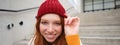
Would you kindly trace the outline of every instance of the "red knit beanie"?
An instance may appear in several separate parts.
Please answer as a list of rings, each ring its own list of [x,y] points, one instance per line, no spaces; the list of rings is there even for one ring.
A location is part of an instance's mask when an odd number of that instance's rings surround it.
[[[58,0],[46,0],[44,3],[43,2],[39,8],[38,13],[36,17],[37,19],[45,14],[52,13],[57,14],[63,17],[67,18],[67,15],[64,14],[66,13],[65,10]]]

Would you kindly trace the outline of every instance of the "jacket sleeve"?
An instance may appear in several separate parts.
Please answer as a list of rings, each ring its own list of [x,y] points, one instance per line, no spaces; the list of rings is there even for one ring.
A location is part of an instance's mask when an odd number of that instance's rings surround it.
[[[70,35],[65,37],[68,45],[80,45],[81,42],[80,41],[79,35],[77,34],[75,35]]]

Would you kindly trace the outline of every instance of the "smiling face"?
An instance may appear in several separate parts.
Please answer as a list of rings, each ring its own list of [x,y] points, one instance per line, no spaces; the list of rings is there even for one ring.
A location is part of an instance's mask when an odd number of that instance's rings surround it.
[[[41,35],[45,38],[45,40],[51,43],[52,43],[59,37],[62,32],[62,26],[60,18],[57,14],[46,14],[42,16],[41,19],[39,27],[40,27],[40,31]]]

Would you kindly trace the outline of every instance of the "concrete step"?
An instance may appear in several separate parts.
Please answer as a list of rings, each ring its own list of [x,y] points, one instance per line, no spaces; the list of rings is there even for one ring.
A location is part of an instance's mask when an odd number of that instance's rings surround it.
[[[32,34],[26,35],[24,39],[14,42],[14,45],[28,45],[28,43],[30,40],[34,35],[33,32]]]
[[[120,31],[81,31],[79,34],[83,36],[90,36],[88,35],[93,36],[120,36]]]
[[[13,44],[15,45],[28,45],[28,42],[31,40],[22,39],[24,40],[17,41]]]
[[[103,26],[80,26],[80,34],[79,32],[81,40],[83,44],[84,45],[120,45],[119,41],[120,43],[120,26],[105,26],[101,25]]]
[[[120,45],[120,37],[81,37],[81,42],[82,40],[83,45]]]
[[[107,30],[112,29],[110,30],[115,29],[120,29],[120,26],[114,25],[113,26],[111,25],[112,26],[106,25],[80,25],[80,29],[83,30],[85,30],[92,29],[90,30],[95,29],[93,30],[98,29],[105,29]]]
[[[120,36],[120,26],[81,26],[80,29],[79,34],[82,36]]]
[[[102,36],[104,37],[100,36],[80,36],[81,39],[120,39],[120,36],[115,36],[117,37],[111,36]]]

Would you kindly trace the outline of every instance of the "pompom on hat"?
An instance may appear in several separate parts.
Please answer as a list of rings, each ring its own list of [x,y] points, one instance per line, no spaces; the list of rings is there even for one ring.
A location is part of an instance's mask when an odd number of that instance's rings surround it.
[[[46,14],[51,13],[57,14],[63,17],[67,18],[67,16],[65,10],[58,0],[44,0],[46,1],[42,3],[38,10],[37,16],[36,17],[37,19],[42,16]]]

